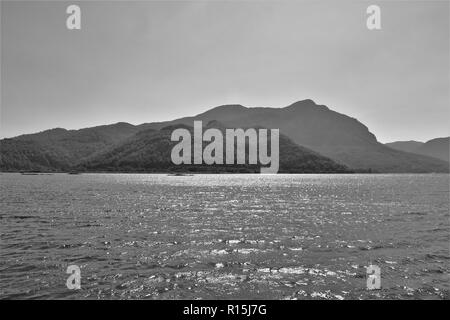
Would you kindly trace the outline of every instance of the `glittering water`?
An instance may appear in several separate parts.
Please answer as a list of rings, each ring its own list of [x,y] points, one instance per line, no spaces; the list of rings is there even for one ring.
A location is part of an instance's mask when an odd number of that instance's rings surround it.
[[[206,175],[184,176],[117,174],[90,174],[74,175],[60,174],[32,176],[2,173],[0,177],[1,195],[0,298],[65,298],[232,299],[319,299],[324,298],[339,299],[416,298],[449,299],[450,286],[449,269],[449,175]],[[381,268],[382,290],[366,290],[366,265],[376,264]],[[72,263],[81,267],[81,290],[74,291],[66,289],[66,267]]]

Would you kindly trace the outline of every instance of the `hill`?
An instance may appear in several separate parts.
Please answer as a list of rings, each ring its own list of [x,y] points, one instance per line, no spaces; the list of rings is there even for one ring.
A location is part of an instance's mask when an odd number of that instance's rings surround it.
[[[393,149],[394,149],[407,152],[414,153],[415,150],[419,147],[425,143],[417,141],[411,140],[408,141],[398,141],[390,143],[386,143],[385,145]]]
[[[225,165],[193,165],[174,165],[171,160],[171,150],[176,143],[170,140],[172,131],[178,128],[188,129],[193,136],[193,127],[185,125],[169,125],[158,130],[152,129],[143,130],[123,142],[88,159],[80,164],[77,169],[85,171],[109,171],[132,172],[226,172],[260,172],[261,165]],[[299,173],[319,173],[342,172],[351,172],[346,167],[303,147],[298,146],[287,137],[282,135],[279,140],[280,160],[280,172]],[[223,131],[223,126],[211,120],[208,127],[218,128]],[[246,147],[246,159],[248,159],[248,141]],[[203,148],[209,143],[204,142]]]
[[[347,166],[358,171],[389,172],[449,172],[448,163],[431,157],[404,152],[390,148],[377,141],[375,135],[369,131],[367,127],[357,120],[346,115],[335,112],[325,106],[316,104],[311,100],[302,100],[283,108],[247,108],[241,105],[225,105],[214,108],[193,117],[188,117],[166,122],[142,124],[141,128],[148,128],[159,129],[167,125],[192,123],[193,120],[201,120],[205,122],[216,120],[231,128],[246,127],[254,127],[279,128],[281,134],[285,135],[298,145],[306,147]]]
[[[41,168],[41,170],[66,170],[76,167],[94,169],[97,164],[100,171],[102,164],[115,166],[114,161],[123,162],[131,161],[134,165],[138,165],[135,157],[140,157],[141,161],[161,165],[166,162],[162,147],[170,148],[170,143],[160,136],[165,133],[160,129],[183,124],[191,127],[194,120],[201,120],[205,123],[217,121],[227,128],[252,128],[261,127],[271,129],[279,129],[285,143],[293,150],[306,150],[324,158],[332,159],[333,164],[338,163],[355,171],[368,172],[415,172],[419,173],[436,172],[449,172],[448,155],[448,139],[445,159],[445,143],[440,140],[422,145],[423,151],[407,152],[381,144],[367,127],[356,119],[334,111],[325,106],[316,104],[311,100],[302,100],[283,108],[248,108],[241,105],[225,105],[216,107],[198,115],[164,122],[145,123],[137,126],[122,122],[114,124],[76,130],[54,129],[34,134],[28,134],[0,141],[0,170],[5,171],[30,170],[30,168]],[[316,166],[308,164],[302,170],[307,171]],[[316,169],[320,172],[327,169],[318,165]],[[149,147],[156,148],[154,154]],[[287,157],[286,148],[283,157]],[[281,163],[287,159],[280,158]],[[149,169],[148,165],[140,166]]]
[[[33,170],[53,171],[68,170],[77,164],[85,158],[94,154],[97,152],[122,141],[139,131],[137,127],[127,123],[115,123],[117,124],[99,126],[77,130],[69,130],[58,128],[44,131],[39,133],[22,135],[11,139],[4,139],[0,141],[0,169],[4,171]]]
[[[412,141],[401,141],[385,144],[391,148],[405,151],[430,157],[443,160],[449,162],[449,153],[450,137],[443,137],[430,140],[424,143],[420,142]]]

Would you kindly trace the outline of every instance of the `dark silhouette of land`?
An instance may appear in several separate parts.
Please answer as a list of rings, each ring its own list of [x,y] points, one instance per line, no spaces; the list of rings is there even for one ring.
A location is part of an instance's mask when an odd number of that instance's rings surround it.
[[[172,164],[170,158],[171,147],[176,143],[170,141],[170,131],[183,125],[190,129],[194,120],[201,120],[205,124],[217,121],[225,128],[257,128],[280,129],[280,172],[392,172],[415,172],[419,173],[440,172],[449,172],[449,162],[441,159],[433,158],[430,151],[425,155],[402,151],[380,143],[367,127],[354,118],[336,112],[323,105],[317,105],[311,100],[303,100],[283,108],[249,108],[239,105],[227,105],[216,107],[198,115],[164,122],[142,124],[137,126],[122,122],[114,124],[76,130],[69,130],[58,128],[36,133],[0,140],[0,170],[5,171],[39,170],[44,171],[101,171],[140,172],[194,171],[201,172],[259,172],[259,166],[240,165],[224,166],[191,165],[178,167]],[[433,143],[431,149],[435,150]]]

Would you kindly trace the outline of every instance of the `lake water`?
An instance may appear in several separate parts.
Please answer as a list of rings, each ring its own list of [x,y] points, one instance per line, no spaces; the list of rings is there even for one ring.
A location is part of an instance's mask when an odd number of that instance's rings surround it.
[[[450,299],[449,258],[449,175],[214,175],[172,176],[152,174],[86,174],[78,175],[58,174],[33,176],[2,173],[0,177],[1,232],[0,255],[0,298],[79,299],[85,298],[208,299],[391,299],[395,298]],[[81,267],[81,290],[67,290],[66,285],[66,267],[73,264]],[[381,290],[366,290],[367,265],[378,265],[381,271]]]

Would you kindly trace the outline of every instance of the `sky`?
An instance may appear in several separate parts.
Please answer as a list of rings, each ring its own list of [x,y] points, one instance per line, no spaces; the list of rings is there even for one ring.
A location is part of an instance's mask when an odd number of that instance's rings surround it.
[[[135,124],[167,120],[194,115],[223,104],[241,104],[248,107],[285,107],[298,100],[309,99],[359,120],[382,142],[405,140],[423,141],[449,135],[450,92],[449,1],[293,1],[247,0],[243,1],[139,1],[135,2],[105,1],[74,1],[68,2],[44,1],[1,1],[1,85],[0,138],[9,137],[57,127],[75,129],[123,121]],[[75,3],[81,7],[81,30],[68,30],[66,26],[66,7]],[[368,30],[366,9],[372,3],[381,7],[381,30]]]

